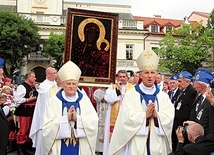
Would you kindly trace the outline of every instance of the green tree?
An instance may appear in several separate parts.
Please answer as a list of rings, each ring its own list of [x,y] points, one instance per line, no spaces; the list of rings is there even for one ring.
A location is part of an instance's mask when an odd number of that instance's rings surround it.
[[[214,9],[213,9],[210,15],[210,17],[207,22],[207,28],[210,29],[214,30]]]
[[[57,70],[58,69],[62,66],[63,62],[63,57],[65,41],[65,36],[64,32],[63,34],[54,34],[52,31],[49,36],[49,39],[45,42],[47,43],[45,47],[44,48],[44,52],[48,55],[52,57],[56,62],[55,61],[54,66]]]
[[[15,69],[17,69],[25,65],[23,58],[29,54],[38,42],[40,38],[40,36],[38,32],[39,30],[38,26],[30,19],[28,19],[20,15],[11,12],[1,11],[0,12],[0,57],[2,57],[10,67],[8,71],[4,68],[6,76],[11,77]]]
[[[192,73],[194,73],[197,68],[202,67],[202,62],[206,61],[209,57],[209,53],[208,51],[210,48],[212,40],[212,38],[210,38],[210,32],[209,32],[200,25],[181,24],[181,28],[180,28],[172,32],[168,32],[165,37],[161,42],[160,40],[160,49],[157,51],[159,55],[163,60],[164,61],[160,61],[160,65],[163,70],[167,70],[171,73],[174,74],[179,72],[183,70],[186,70]]]
[[[208,67],[213,68],[214,68],[214,9],[213,9],[210,15],[210,18],[208,19],[207,26],[206,30],[211,39],[210,38],[210,42],[208,42],[208,43],[210,47],[210,48],[209,50],[212,55],[209,60],[210,62],[209,64],[211,65]]]

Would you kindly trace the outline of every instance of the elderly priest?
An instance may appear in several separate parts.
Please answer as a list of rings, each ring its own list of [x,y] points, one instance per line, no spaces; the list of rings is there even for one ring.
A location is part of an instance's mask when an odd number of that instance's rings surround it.
[[[94,155],[95,153],[96,142],[98,129],[98,117],[96,112],[89,98],[78,90],[79,79],[81,74],[81,72],[78,66],[69,60],[68,62],[63,65],[58,72],[58,76],[62,82],[62,89],[54,96],[50,98],[47,104],[44,115],[42,134],[43,143],[42,150],[42,155],[49,155],[47,154],[56,155],[80,155]]]

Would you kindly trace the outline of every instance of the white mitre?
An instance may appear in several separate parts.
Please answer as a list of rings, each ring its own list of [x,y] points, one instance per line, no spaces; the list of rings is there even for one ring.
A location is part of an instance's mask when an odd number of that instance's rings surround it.
[[[65,63],[59,70],[57,74],[60,79],[62,82],[68,80],[75,80],[79,81],[81,75],[81,71],[79,67],[74,63],[71,61],[69,61]]]
[[[139,69],[141,71],[143,70],[147,70],[152,69],[157,70],[159,61],[159,58],[156,53],[152,50],[144,50],[139,56],[136,61]]]

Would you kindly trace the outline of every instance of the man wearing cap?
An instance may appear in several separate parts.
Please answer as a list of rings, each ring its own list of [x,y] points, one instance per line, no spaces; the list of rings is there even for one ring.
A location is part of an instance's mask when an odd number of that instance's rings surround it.
[[[128,83],[128,75],[126,70],[119,70],[117,74],[117,83],[110,86],[106,91],[105,97],[103,98],[107,101],[108,107],[105,123],[104,140],[103,151],[103,155],[107,155],[109,146],[109,143],[111,140],[112,133],[114,132],[114,127],[117,120],[117,117],[120,110],[122,106],[122,102],[125,95],[127,91],[134,87],[132,84]]]
[[[1,106],[0,107],[0,127],[1,125],[0,130],[0,155],[3,155],[7,154],[7,150],[8,138],[10,129],[9,128],[9,124],[6,116],[5,115],[3,110]],[[2,81],[3,77],[4,79],[3,72],[4,59],[0,58],[0,81]]]
[[[175,115],[173,127],[172,136],[173,151],[175,152],[178,140],[177,142],[177,140],[176,131],[178,127],[179,126],[183,126],[183,122],[189,119],[191,108],[193,102],[197,94],[196,90],[195,90],[191,84],[192,74],[187,71],[183,71],[177,74],[178,78],[178,86],[181,91],[181,93],[178,98],[177,101],[176,100],[174,104],[175,110]]]
[[[209,87],[207,84],[204,83],[209,82],[212,78],[213,77],[211,73],[209,73],[211,72],[205,69],[197,69],[193,78],[192,79],[194,88],[195,88],[198,94],[197,95],[192,105],[191,110],[190,116],[189,120],[191,121],[195,121],[195,120],[199,106],[201,102],[205,99],[202,93],[199,93],[203,90],[201,88],[204,87],[206,88],[203,89],[206,89],[208,91],[209,88],[206,87]],[[202,78],[204,78],[205,81],[205,78],[207,79],[206,82],[202,82]],[[199,73],[201,74],[204,73],[205,77],[203,76],[200,76]],[[201,81],[202,84],[200,85],[198,85],[200,82]],[[208,79],[209,77],[210,79],[209,81]],[[206,95],[205,96],[208,94],[206,92]],[[194,82],[197,81],[199,82]],[[204,91],[207,92],[204,90],[202,91]],[[199,80],[200,77],[200,81]]]
[[[173,127],[172,136],[173,149],[175,152],[177,143],[176,129],[179,127],[177,126],[182,126],[184,121],[188,120],[190,115],[191,107],[195,98],[197,94],[196,90],[193,87],[191,83],[192,75],[192,74],[187,71],[182,71],[177,74],[178,80],[178,86],[181,92],[178,97],[176,101],[174,103],[175,111],[175,115]]]
[[[190,120],[192,120],[202,125],[204,129],[205,133],[205,135],[212,133],[214,133],[214,108],[206,98],[207,90],[210,89],[209,85],[210,83],[213,79],[214,78],[212,73],[209,71],[205,69],[200,69],[196,71],[194,78],[194,87],[200,95],[199,100],[199,101],[195,103],[195,106],[193,106],[193,110],[195,110],[195,117]]]
[[[157,85],[155,85],[155,79],[157,74],[157,70],[159,58],[154,51],[146,50],[141,53],[137,60],[138,67],[142,71],[140,74],[142,81],[140,84],[136,84],[134,88],[127,91],[124,97],[123,101],[123,105],[118,115],[111,141],[109,147],[108,155],[114,154],[119,155],[140,155],[161,154],[165,155],[169,154],[172,150],[171,145],[171,134],[173,122],[174,114],[174,109],[173,105],[170,100],[168,95],[159,89]]]
[[[62,90],[58,91],[56,95],[50,98],[47,103],[44,114],[43,122],[42,135],[42,155],[54,154],[57,155],[61,154],[62,155],[80,155],[78,154],[87,155],[91,155],[95,154],[96,141],[97,137],[98,125],[98,117],[96,112],[89,98],[80,91],[78,89],[78,85],[81,71],[77,65],[70,61],[69,61],[63,65],[58,72],[58,76],[62,82]]]
[[[174,103],[177,99],[179,95],[181,92],[181,91],[178,87],[178,79],[177,75],[172,75],[170,78],[169,84],[171,89],[172,90],[168,92],[170,98],[172,103],[174,104]]]

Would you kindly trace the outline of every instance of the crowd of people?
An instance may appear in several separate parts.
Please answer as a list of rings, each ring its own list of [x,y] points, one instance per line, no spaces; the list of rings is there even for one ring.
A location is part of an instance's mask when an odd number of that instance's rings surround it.
[[[52,67],[46,68],[46,78],[38,87],[35,83],[37,77],[33,71],[26,73],[25,81],[15,89],[12,83],[12,79],[3,76],[3,65],[4,61],[0,59],[0,79],[1,83],[0,104],[0,155],[5,155],[10,152],[16,151],[17,155],[28,155],[32,154],[39,155],[92,155],[96,154],[111,155],[167,155],[171,154],[178,155],[202,155],[211,155],[214,151],[214,100],[213,91],[210,84],[214,81],[214,76],[208,69],[197,69],[193,75],[187,71],[182,71],[168,78],[164,78],[162,74],[157,72],[158,68],[159,58],[152,50],[146,50],[138,57],[137,62],[139,69],[131,78],[126,70],[119,70],[116,75],[116,81],[107,88],[103,87],[97,88],[90,91],[79,86],[79,81],[82,71],[76,64],[71,61],[66,62],[58,71]]]

